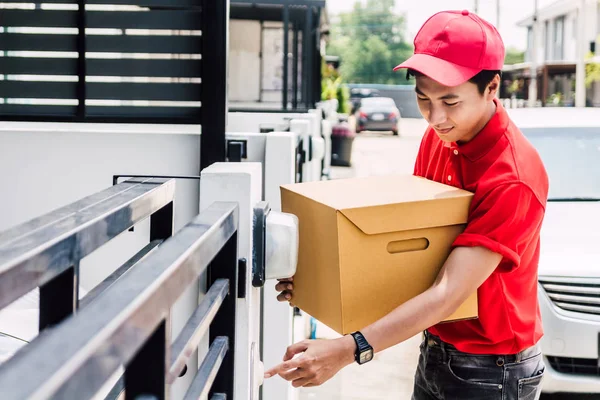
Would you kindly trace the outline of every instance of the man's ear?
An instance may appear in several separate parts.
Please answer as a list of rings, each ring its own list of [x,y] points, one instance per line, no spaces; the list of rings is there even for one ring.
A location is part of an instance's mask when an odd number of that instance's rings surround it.
[[[486,92],[486,97],[490,100],[491,100],[496,97],[496,93],[499,91],[500,85],[500,76],[501,75],[497,74],[496,75],[493,79],[488,85]]]

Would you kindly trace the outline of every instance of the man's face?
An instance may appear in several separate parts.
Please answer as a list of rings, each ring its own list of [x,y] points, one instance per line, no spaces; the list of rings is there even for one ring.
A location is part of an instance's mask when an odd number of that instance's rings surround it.
[[[498,76],[489,84],[482,96],[476,84],[468,82],[456,87],[446,87],[426,76],[417,76],[416,81],[417,100],[420,112],[441,139],[446,142],[468,142],[483,128],[493,114],[494,108],[492,101],[495,96],[499,82]]]

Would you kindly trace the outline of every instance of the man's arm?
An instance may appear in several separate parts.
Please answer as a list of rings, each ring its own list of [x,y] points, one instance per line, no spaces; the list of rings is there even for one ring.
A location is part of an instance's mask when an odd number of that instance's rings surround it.
[[[381,351],[400,343],[450,316],[493,272],[500,263],[502,256],[483,247],[458,247],[453,250],[443,266],[435,282],[430,289],[401,305],[384,317],[361,331],[376,352]],[[332,341],[303,341],[289,347],[284,357],[284,362],[266,372],[264,377],[268,378],[277,374],[289,381],[295,387],[320,385],[332,377],[340,370],[354,361],[355,343],[353,337],[348,335]],[[301,353],[299,357],[293,357]]]
[[[527,185],[517,182],[497,186],[479,200],[469,215],[469,221],[464,232],[459,235],[452,245],[454,249],[444,264],[435,282],[430,289],[398,307],[382,319],[361,330],[375,351],[382,351],[411,337],[447,318],[495,271],[507,272],[519,267],[521,250],[535,238],[544,215],[544,206]],[[278,374],[287,380],[292,380],[294,386],[312,386],[321,384],[336,374],[340,369],[353,362],[353,356],[356,346],[351,335],[331,341],[304,341],[290,346],[284,358],[284,362],[266,373],[267,377]],[[278,285],[280,290],[293,283],[285,282]]]
[[[502,256],[483,247],[458,247],[453,250],[445,263],[432,287],[420,295],[406,302],[384,317],[361,331],[376,352],[384,350],[410,338],[445,319],[457,310],[471,294],[475,292],[494,271],[502,260]],[[352,348],[354,352],[354,343],[350,343]]]
[[[521,183],[508,183],[496,187],[481,198],[469,215],[469,222],[464,232],[459,235],[453,244],[454,249],[445,263],[433,286],[429,290],[405,303],[380,320],[361,331],[377,352],[401,342],[447,318],[497,269],[504,273],[520,266],[520,250],[533,240],[544,216],[544,206],[529,187]]]

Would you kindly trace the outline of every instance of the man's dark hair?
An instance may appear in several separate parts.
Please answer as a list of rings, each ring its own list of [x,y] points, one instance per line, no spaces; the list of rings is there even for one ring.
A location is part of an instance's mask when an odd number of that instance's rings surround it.
[[[469,79],[469,82],[476,84],[481,95],[485,94],[485,90],[489,84],[494,78],[496,75],[500,75],[502,78],[502,71],[498,70],[483,70],[473,77],[474,78]],[[412,76],[417,77],[425,75],[415,70],[407,69],[407,80]]]

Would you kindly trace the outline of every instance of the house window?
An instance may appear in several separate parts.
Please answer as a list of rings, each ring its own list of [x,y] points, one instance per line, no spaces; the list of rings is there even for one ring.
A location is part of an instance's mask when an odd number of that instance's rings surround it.
[[[554,49],[553,56],[554,60],[564,60],[564,33],[565,17],[563,16],[555,19],[554,30]]]

